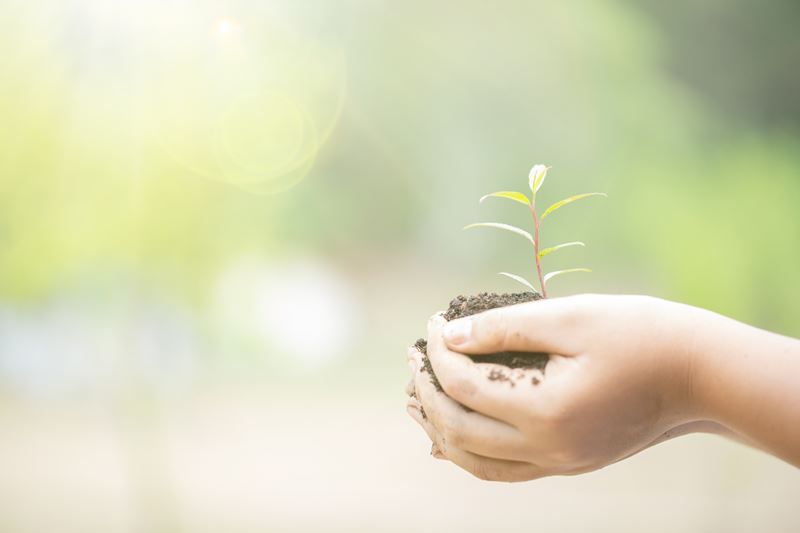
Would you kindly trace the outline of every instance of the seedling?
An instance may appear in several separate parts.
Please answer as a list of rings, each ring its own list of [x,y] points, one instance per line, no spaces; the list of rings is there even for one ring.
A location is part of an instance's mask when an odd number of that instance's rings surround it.
[[[533,221],[534,234],[520,228],[507,224],[491,222],[478,223],[467,225],[464,229],[479,227],[490,227],[510,231],[523,237],[533,245],[536,270],[542,297],[547,298],[547,282],[555,277],[566,273],[577,272],[591,272],[589,268],[573,268],[555,271],[543,274],[542,259],[551,253],[564,248],[576,246],[585,246],[584,242],[576,241],[568,242],[540,249],[540,226],[546,217],[562,207],[582,199],[594,196],[608,196],[604,193],[597,192],[578,194],[559,201],[551,205],[538,217],[536,207],[537,194],[545,181],[549,167],[539,164],[533,167],[529,174],[529,187],[531,191],[531,198],[521,192],[509,191],[501,191],[488,194],[479,199],[481,203],[486,199],[492,197],[508,199],[525,205],[529,208]],[[524,277],[506,272],[500,272],[499,274],[510,278],[524,285],[536,293],[534,285]]]

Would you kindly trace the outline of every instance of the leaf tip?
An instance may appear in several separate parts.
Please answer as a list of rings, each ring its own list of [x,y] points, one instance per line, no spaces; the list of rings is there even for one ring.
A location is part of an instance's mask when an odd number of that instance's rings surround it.
[[[543,164],[535,164],[531,169],[529,173],[529,187],[534,195],[536,194],[541,187],[544,181],[548,171],[550,167]]]

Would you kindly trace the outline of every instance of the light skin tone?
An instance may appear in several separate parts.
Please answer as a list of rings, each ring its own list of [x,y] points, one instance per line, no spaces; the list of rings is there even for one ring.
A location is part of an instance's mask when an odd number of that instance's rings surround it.
[[[437,391],[422,366],[422,354],[412,347],[408,354],[413,377],[406,390],[409,395],[408,411],[431,438],[433,456],[451,461],[481,479],[499,481],[523,481],[551,475],[577,474],[599,469],[673,437],[695,432],[718,433],[761,449],[800,468],[800,340],[771,333],[695,307],[644,296],[582,295],[531,302],[489,311],[449,322],[437,314],[428,322],[428,357],[444,392]],[[489,363],[474,363],[466,354],[490,354],[505,351],[550,353],[550,359],[545,371],[512,369]]]

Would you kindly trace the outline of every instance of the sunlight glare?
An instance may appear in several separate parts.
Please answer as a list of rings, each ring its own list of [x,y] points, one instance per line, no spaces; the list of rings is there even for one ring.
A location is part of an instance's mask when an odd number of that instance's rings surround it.
[[[238,32],[240,28],[238,23],[234,20],[228,17],[224,17],[217,20],[215,27],[216,27],[216,33],[220,36],[224,37]]]

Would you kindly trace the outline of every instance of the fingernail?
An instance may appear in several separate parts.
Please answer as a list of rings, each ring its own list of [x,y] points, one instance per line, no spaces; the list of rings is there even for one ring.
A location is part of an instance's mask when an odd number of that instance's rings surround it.
[[[439,324],[446,321],[445,320],[442,312],[437,312],[437,313],[431,316],[428,321],[428,328]]]
[[[465,343],[470,337],[472,326],[471,320],[467,319],[458,319],[460,320],[455,320],[448,323],[444,326],[443,331],[444,338],[447,343],[456,345]]]

